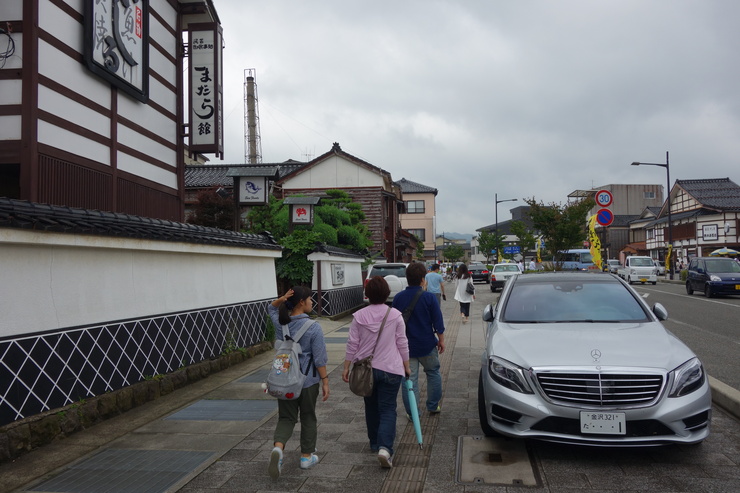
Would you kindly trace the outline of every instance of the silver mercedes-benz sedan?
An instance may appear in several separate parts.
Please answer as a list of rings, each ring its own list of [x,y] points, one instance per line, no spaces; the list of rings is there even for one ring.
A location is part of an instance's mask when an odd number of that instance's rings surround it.
[[[711,415],[711,393],[703,366],[694,353],[660,323],[668,317],[664,307],[656,303],[651,309],[633,289],[615,276],[602,273],[550,273],[514,277],[507,282],[497,304],[484,308],[483,319],[487,323],[486,344],[479,381],[478,402],[481,428],[487,436],[502,435],[599,446],[628,446],[699,443],[709,435]]]

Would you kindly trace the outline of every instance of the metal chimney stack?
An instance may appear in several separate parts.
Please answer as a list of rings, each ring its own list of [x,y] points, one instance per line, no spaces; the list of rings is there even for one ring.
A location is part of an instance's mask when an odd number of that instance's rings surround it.
[[[245,139],[245,163],[250,164],[254,164],[261,163],[262,159],[261,150],[261,141],[259,129],[259,120],[257,90],[256,79],[256,69],[245,69],[244,95],[245,113],[244,125]]]

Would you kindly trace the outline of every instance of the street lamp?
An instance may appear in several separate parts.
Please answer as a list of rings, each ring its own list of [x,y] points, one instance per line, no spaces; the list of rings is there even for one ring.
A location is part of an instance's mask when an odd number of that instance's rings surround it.
[[[666,190],[667,196],[668,222],[668,245],[671,246],[673,241],[672,230],[671,205],[670,196],[670,182],[669,159],[669,152],[666,150],[666,163],[656,163],[634,162],[630,164],[634,166],[645,165],[664,167],[666,169],[667,179],[667,186]],[[669,271],[669,276],[670,280],[674,280],[674,271],[672,267],[673,263],[673,255],[671,255],[667,266],[666,267]]]
[[[498,243],[498,219],[497,212],[498,204],[501,203],[511,201],[517,201],[517,198],[511,199],[498,200],[496,192],[495,197],[495,236],[497,244],[496,263],[498,263],[500,256],[500,249]]]

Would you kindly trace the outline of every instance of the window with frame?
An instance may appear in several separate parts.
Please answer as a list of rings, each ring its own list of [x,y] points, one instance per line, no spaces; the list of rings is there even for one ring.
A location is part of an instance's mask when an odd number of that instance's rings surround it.
[[[422,200],[415,200],[411,201],[406,201],[406,213],[413,214],[420,214],[425,213],[425,202]]]
[[[644,199],[655,199],[656,197],[656,195],[654,191],[644,191]]]
[[[425,234],[425,229],[409,229],[408,232],[413,235],[417,237],[418,240],[422,241],[426,241]]]

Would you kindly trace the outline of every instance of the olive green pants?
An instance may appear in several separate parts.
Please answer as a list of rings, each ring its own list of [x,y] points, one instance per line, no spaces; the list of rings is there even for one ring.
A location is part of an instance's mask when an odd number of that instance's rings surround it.
[[[292,400],[278,400],[278,422],[274,434],[274,442],[278,442],[286,444],[292,435],[294,428],[300,417],[301,427],[300,445],[302,454],[308,454],[312,453],[316,450],[317,432],[317,420],[315,410],[319,392],[319,383],[303,389],[298,399]]]

